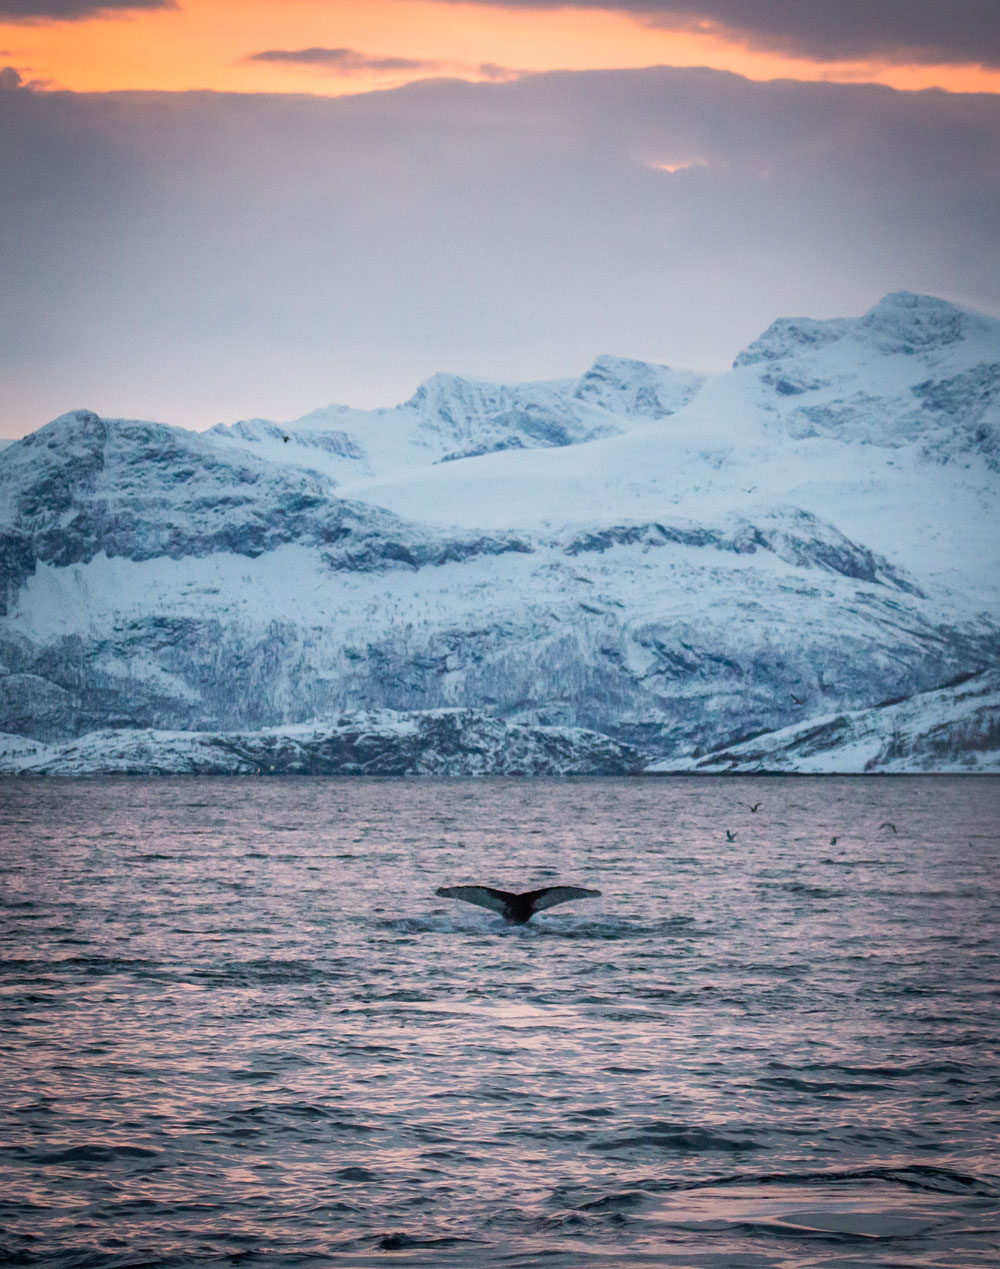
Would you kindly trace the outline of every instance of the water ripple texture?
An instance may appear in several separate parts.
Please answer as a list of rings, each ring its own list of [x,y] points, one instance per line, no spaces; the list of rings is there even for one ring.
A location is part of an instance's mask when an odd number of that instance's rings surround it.
[[[993,1266],[1000,1260],[1000,835],[1000,780],[991,777],[777,778],[580,780],[191,779],[0,782],[0,1077],[0,1264],[70,1269],[231,1263],[246,1266],[737,1266],[772,1267]],[[437,886],[476,882],[522,891],[557,881],[601,889],[601,897],[550,909],[523,926],[435,895]]]

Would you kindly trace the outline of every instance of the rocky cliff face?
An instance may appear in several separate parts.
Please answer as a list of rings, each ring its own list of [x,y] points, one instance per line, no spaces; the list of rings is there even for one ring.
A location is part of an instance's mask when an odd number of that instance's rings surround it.
[[[313,725],[239,733],[178,732],[128,729],[97,731],[72,741],[48,745],[0,735],[0,774],[82,776],[101,774],[380,775],[428,775],[452,777],[482,775],[623,775],[640,773],[643,759],[635,750],[583,729],[516,726],[470,710],[440,710],[409,714],[382,710],[354,712]]]
[[[729,748],[683,761],[654,764],[650,770],[707,774],[766,772],[863,773],[954,772],[980,773],[996,771],[1000,746],[1000,674],[990,670],[936,690],[881,704],[873,708],[820,717],[773,732],[766,733]]]
[[[263,422],[205,434],[74,411],[0,452],[0,729],[42,743],[61,743],[95,731],[261,732],[373,709],[452,721],[470,710],[497,727],[584,728],[607,737],[627,766],[634,745],[650,764],[692,764],[779,731],[784,763],[815,761],[800,725],[917,697],[994,666],[1000,641],[997,614],[995,423],[1000,323],[924,296],[890,296],[862,319],[777,322],[717,381],[605,357],[580,379],[505,388],[438,376],[395,412],[324,411],[292,433]],[[509,734],[476,769],[501,769]],[[972,732],[949,732],[957,754]]]

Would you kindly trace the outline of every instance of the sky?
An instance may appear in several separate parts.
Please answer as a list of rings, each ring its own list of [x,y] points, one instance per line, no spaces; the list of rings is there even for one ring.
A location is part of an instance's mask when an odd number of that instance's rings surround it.
[[[604,352],[703,370],[721,369],[777,316],[859,314],[890,290],[921,290],[1000,314],[1000,1],[986,0],[615,0],[567,5],[536,0],[102,0],[0,0],[0,437],[20,436],[72,407],[197,427],[254,415],[286,420],[327,403],[394,405],[438,369],[502,380],[573,376]]]

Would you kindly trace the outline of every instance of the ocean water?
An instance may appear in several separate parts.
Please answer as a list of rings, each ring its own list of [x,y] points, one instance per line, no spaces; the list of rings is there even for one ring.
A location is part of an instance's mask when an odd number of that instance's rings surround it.
[[[1000,1259],[1000,781],[992,778],[796,778],[541,780],[188,779],[0,782],[2,1087],[0,1102],[0,1264],[57,1266],[728,1266],[994,1266]],[[520,928],[487,911],[434,896],[437,885],[473,881],[526,890],[558,880],[600,888],[602,897],[551,909]]]

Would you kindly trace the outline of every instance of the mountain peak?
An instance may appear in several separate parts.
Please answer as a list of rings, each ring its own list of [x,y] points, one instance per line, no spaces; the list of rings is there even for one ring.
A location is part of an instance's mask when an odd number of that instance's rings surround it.
[[[418,386],[415,392],[403,405],[418,407],[456,400],[465,401],[480,399],[484,396],[493,396],[503,390],[501,386],[490,382],[471,379],[452,372],[436,372]]]
[[[655,419],[670,416],[692,399],[704,382],[704,376],[692,372],[675,370],[668,366],[605,354],[597,357],[591,366],[577,382],[573,395],[576,400],[633,417]]]
[[[474,434],[484,422],[510,409],[514,399],[514,389],[503,385],[465,378],[454,373],[438,372],[419,385],[413,396],[403,403],[402,409],[414,411],[422,421],[422,427],[431,435],[444,433],[449,436],[466,437]]]
[[[778,318],[755,340],[737,355],[733,363],[733,369],[766,361],[774,361],[805,352],[810,352],[837,341],[847,334],[850,326],[850,319],[837,318],[826,320],[807,318]]]
[[[20,440],[17,447],[26,463],[53,462],[60,466],[71,466],[75,462],[88,462],[102,451],[108,437],[108,423],[95,412],[84,409],[75,409],[62,414]]]
[[[888,293],[857,322],[858,329],[874,337],[879,350],[884,352],[910,354],[955,343],[990,320],[938,297],[906,291]]]
[[[864,316],[882,312],[902,311],[909,312],[917,311],[926,312],[935,311],[953,313],[965,311],[951,301],[925,293],[902,290],[886,293]]]
[[[64,425],[82,424],[91,425],[101,422],[100,416],[96,412],[83,408],[74,409],[64,413],[52,420],[50,425]]]
[[[825,320],[806,318],[781,318],[774,322],[762,335],[739,354],[733,364],[735,368],[813,351],[845,339],[864,344],[883,354],[913,355],[938,349],[975,335],[1000,338],[1000,321],[935,296],[907,291],[888,293],[860,318],[837,318]]]

